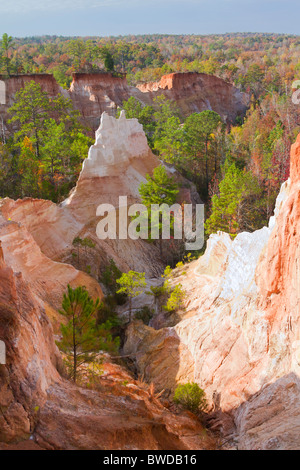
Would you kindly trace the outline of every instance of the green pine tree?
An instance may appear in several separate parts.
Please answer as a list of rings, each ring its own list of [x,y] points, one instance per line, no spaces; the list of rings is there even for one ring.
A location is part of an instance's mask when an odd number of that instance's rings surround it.
[[[179,191],[178,185],[175,181],[173,177],[168,176],[166,169],[162,164],[154,169],[153,176],[146,175],[147,182],[140,185],[139,190],[143,204],[148,208],[148,217],[151,223],[151,206],[156,204],[158,205],[165,204],[171,207],[176,202],[176,198]],[[160,253],[162,257],[162,212],[158,213],[159,227],[159,239]]]
[[[101,339],[101,330],[97,328],[95,316],[101,305],[99,298],[93,301],[84,287],[78,287],[73,289],[68,284],[68,292],[63,296],[62,308],[59,312],[69,320],[66,325],[61,324],[61,330],[62,340],[57,342],[61,350],[71,357],[71,362],[69,363],[70,375],[75,383],[78,376],[78,370],[83,363],[91,362],[95,359],[95,355],[103,346]]]
[[[202,111],[204,112],[191,114],[185,121],[183,130],[184,132],[184,141],[183,143],[185,159],[186,159],[185,165],[187,166],[192,164],[192,176],[199,173],[204,178],[205,184],[206,196],[208,195],[209,183],[212,170],[212,166],[214,166],[213,171],[217,173],[217,163],[215,157],[215,153],[210,151],[215,138],[215,133],[222,124],[221,118],[216,112],[208,110]]]
[[[139,273],[131,270],[127,273],[123,273],[121,277],[116,282],[121,286],[116,293],[122,294],[126,294],[129,299],[129,320],[131,323],[132,317],[132,299],[137,296],[143,293],[144,289],[147,284],[145,278],[145,273]]]
[[[219,186],[219,195],[215,194],[212,198],[212,208],[210,217],[207,220],[205,224],[206,233],[209,235],[218,231],[223,231],[228,233],[232,236],[236,236],[239,230],[239,225],[240,207],[244,194],[246,188],[244,176],[244,172],[240,170],[233,164],[230,165],[226,163],[225,166],[225,175]]]
[[[15,104],[8,110],[12,117],[9,122],[17,125],[17,130],[14,134],[14,138],[12,143],[17,167],[19,162],[20,168],[17,168],[17,175],[22,170],[21,161],[24,139],[29,138],[35,153],[35,158],[39,164],[42,193],[40,197],[53,199],[55,202],[68,193],[77,178],[81,162],[88,152],[88,148],[92,141],[83,134],[83,128],[78,120],[78,112],[73,109],[71,101],[61,96],[51,99],[47,93],[43,91],[40,85],[31,80],[16,95]],[[36,194],[36,186],[26,185],[26,194],[22,194],[25,187],[21,187],[21,196],[31,196]]]

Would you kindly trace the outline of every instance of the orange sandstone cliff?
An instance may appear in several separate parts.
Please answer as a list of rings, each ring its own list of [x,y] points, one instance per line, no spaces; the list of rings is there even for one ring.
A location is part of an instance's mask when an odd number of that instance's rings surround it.
[[[284,184],[278,197],[275,212],[268,226],[253,233],[240,233],[233,242],[228,235],[220,232],[210,237],[205,254],[198,260],[176,271],[173,284],[181,283],[186,292],[185,310],[181,312],[181,321],[176,320],[158,331],[156,324],[161,326],[162,320],[157,317],[148,328],[138,321],[130,325],[124,350],[127,354],[134,353],[140,373],[144,373],[146,379],[154,382],[158,390],[167,389],[172,392],[178,382],[195,381],[206,391],[212,411],[211,419],[214,427],[220,429],[235,449],[300,449],[300,265],[300,134],[291,151],[291,179]]]
[[[8,79],[4,79],[6,86],[6,104],[3,108],[4,112],[4,118],[8,118],[7,111],[14,101],[16,92],[23,88],[25,84],[32,80],[41,85],[42,90],[46,92],[52,97],[60,93],[67,98],[71,99],[75,108],[80,111],[82,123],[96,131],[99,126],[101,113],[105,112],[112,116],[116,116],[117,108],[122,106],[123,101],[127,101],[131,95],[145,105],[153,105],[153,99],[160,95],[164,95],[177,104],[182,117],[186,117],[192,113],[209,109],[218,113],[226,123],[233,123],[237,116],[243,116],[249,105],[249,96],[239,91],[236,87],[220,78],[214,76],[192,72],[185,73],[173,73],[162,77],[160,81],[142,84],[135,87],[128,85],[125,75],[108,73],[74,73],[72,82],[69,90],[62,89],[51,74],[39,74],[12,76]]]
[[[124,113],[119,120],[104,114],[93,146],[83,168],[77,186],[69,199],[59,206],[51,202],[29,198],[15,201],[7,198],[0,203],[0,338],[6,345],[6,364],[0,364],[0,449],[21,448],[32,449],[204,449],[214,444],[205,437],[202,427],[196,418],[188,414],[175,414],[158,399],[152,387],[143,382],[134,380],[123,368],[112,363],[109,359],[105,362],[103,379],[93,391],[75,386],[64,378],[61,358],[54,341],[54,333],[58,334],[61,320],[58,312],[67,284],[74,286],[85,285],[93,297],[103,297],[97,279],[99,275],[98,268],[112,256],[126,271],[131,266],[153,275],[153,271],[162,269],[158,252],[142,241],[125,240],[122,246],[113,241],[103,242],[97,239],[95,229],[97,223],[96,208],[102,202],[118,203],[118,195],[126,195],[131,200],[137,200],[138,186],[159,162],[149,149],[142,128],[136,120],[126,120]],[[87,262],[91,264],[94,278],[69,264],[73,238],[89,236],[95,241],[95,248],[81,264],[83,270]]]
[[[125,74],[116,76],[111,73],[94,74],[80,73],[74,73],[72,82],[70,88],[69,95],[72,100],[74,107],[80,111],[81,117],[84,123],[89,126],[95,131],[98,127],[101,114],[105,112],[113,116],[116,116],[117,107],[122,105],[123,101],[127,101],[130,97],[130,93]]]
[[[185,73],[173,73],[162,77],[160,81],[143,84],[136,86],[143,95],[132,92],[134,96],[150,104],[156,96],[163,95],[176,103],[183,117],[186,117],[193,113],[203,111],[208,109],[217,112],[226,123],[233,123],[237,116],[244,116],[249,104],[249,96],[241,92],[231,84],[218,77],[201,73],[193,72]]]
[[[21,273],[16,273],[6,264],[1,251],[0,266],[0,337],[6,340],[6,365],[0,365],[0,449],[93,449],[179,449],[183,450],[208,448],[209,442],[203,437],[203,429],[194,417],[188,415],[176,416],[163,406],[146,385],[135,381],[121,368],[108,363],[104,365],[103,385],[94,390],[88,390],[74,385],[60,376],[61,360],[53,338],[53,331],[43,303],[33,292]],[[125,379],[130,382],[127,386],[123,385]]]

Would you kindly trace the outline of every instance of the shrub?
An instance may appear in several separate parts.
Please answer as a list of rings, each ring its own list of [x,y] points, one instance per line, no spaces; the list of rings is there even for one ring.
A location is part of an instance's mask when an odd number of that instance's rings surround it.
[[[113,259],[110,259],[103,272],[100,280],[104,285],[110,293],[114,295],[119,287],[116,281],[118,279],[122,276],[122,273],[116,265]]]
[[[147,285],[145,278],[145,273],[141,273],[131,270],[127,273],[123,273],[119,280],[118,278],[116,281],[120,286],[119,290],[116,292],[119,294],[126,294],[129,299],[129,321],[131,321],[132,311],[132,299],[142,294]]]
[[[206,398],[205,393],[196,383],[189,383],[183,384],[177,386],[173,399],[175,403],[180,405],[184,408],[194,413],[200,412],[205,410],[207,406]]]
[[[135,319],[139,319],[143,321],[146,325],[148,325],[153,315],[153,313],[149,307],[148,306],[144,306],[139,310],[137,311],[135,315]]]
[[[116,301],[113,296],[108,296],[103,299],[102,304],[101,304],[97,314],[97,325],[100,325],[108,321],[112,324],[113,327],[117,327],[120,326],[121,322],[115,310],[116,306]]]
[[[164,309],[168,312],[173,312],[183,307],[183,301],[186,294],[184,290],[183,289],[181,284],[177,284],[170,293],[170,295],[166,305],[165,304]]]

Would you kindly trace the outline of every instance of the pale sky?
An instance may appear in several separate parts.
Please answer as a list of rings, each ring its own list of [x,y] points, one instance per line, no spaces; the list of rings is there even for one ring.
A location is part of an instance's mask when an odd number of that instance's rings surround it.
[[[19,37],[48,34],[67,36],[98,36],[157,33],[174,34],[202,34],[236,32],[272,32],[279,33],[300,34],[300,0],[294,0],[9,0],[0,0],[0,35],[6,32],[10,35]]]

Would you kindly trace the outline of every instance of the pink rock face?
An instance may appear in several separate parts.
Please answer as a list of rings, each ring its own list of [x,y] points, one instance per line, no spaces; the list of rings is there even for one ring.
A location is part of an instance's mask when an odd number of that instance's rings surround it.
[[[263,254],[256,273],[258,286],[260,294],[260,303],[266,311],[270,324],[270,331],[281,330],[286,336],[286,340],[290,347],[289,356],[294,368],[295,372],[299,373],[300,355],[299,347],[300,343],[300,268],[299,264],[300,252],[299,236],[300,232],[300,134],[292,147],[291,154],[291,172],[289,192],[285,201],[276,219],[276,223],[271,235],[266,249]]]
[[[0,336],[6,344],[6,365],[0,365],[0,442],[28,439],[34,427],[35,408],[41,405],[46,398],[46,390],[54,382],[59,382],[60,378],[57,369],[60,362],[59,354],[53,340],[53,331],[49,320],[39,302],[20,273],[16,274],[12,269],[5,265],[2,258],[0,272]]]
[[[122,105],[123,101],[127,101],[130,96],[129,88],[127,83],[126,76],[115,76],[110,73],[87,74],[85,73],[74,73],[72,82],[69,91],[69,95],[73,102],[75,108],[79,110],[82,120],[95,131],[98,128],[101,114],[105,112],[113,116],[116,116],[117,107]]]
[[[8,79],[3,79],[0,74],[0,80],[3,80],[5,83],[5,104],[2,108],[3,117],[8,127],[14,129],[15,124],[7,124],[7,122],[11,117],[8,112],[8,109],[14,104],[15,100],[16,93],[23,89],[25,85],[33,81],[40,85],[42,90],[47,93],[52,98],[57,97],[62,90],[56,81],[53,75],[49,74],[26,74],[22,75],[13,75]]]
[[[47,92],[51,98],[60,94],[71,99],[75,108],[80,111],[82,123],[88,127],[94,132],[99,127],[100,117],[104,111],[111,116],[116,116],[117,108],[122,106],[123,101],[127,101],[132,95],[145,105],[153,105],[153,99],[162,94],[176,103],[183,117],[186,117],[192,113],[210,109],[219,113],[226,123],[234,122],[237,116],[244,115],[249,105],[249,95],[240,92],[236,87],[220,78],[210,75],[189,72],[187,73],[175,73],[163,76],[159,82],[151,82],[134,87],[128,85],[125,75],[106,73],[74,73],[72,82],[69,90],[62,89],[51,74],[38,74],[13,76],[5,80],[6,86],[6,104],[4,108],[4,116],[8,119],[7,110],[13,104],[16,92],[22,89],[27,82],[34,81],[40,84],[43,91]]]
[[[81,285],[85,285],[93,297],[102,297],[102,292],[98,283],[88,275],[76,269],[70,265],[54,261],[43,253],[39,246],[25,226],[13,221],[7,221],[4,217],[0,216],[0,236],[5,262],[16,272],[22,273],[22,278],[30,285],[32,290],[35,294],[45,305],[55,310],[60,310],[62,299],[68,284],[74,287]]]
[[[14,103],[15,94],[23,88],[28,83],[33,81],[41,86],[42,90],[48,93],[51,98],[56,97],[60,91],[60,87],[57,83],[53,75],[49,74],[26,74],[22,75],[12,75],[9,79],[5,79],[6,89],[6,105],[10,106]],[[2,79],[0,75],[0,79]]]
[[[139,85],[135,87],[129,86],[125,76],[117,77],[109,73],[103,74],[74,74],[69,93],[75,107],[94,130],[98,127],[100,114],[105,111],[114,117],[118,106],[122,106],[123,101],[127,101],[132,95],[145,105],[153,105],[153,99],[162,94],[176,103],[183,117],[186,117],[192,113],[210,109],[218,113],[227,123],[234,122],[236,117],[244,115],[249,105],[249,95],[240,92],[236,87],[220,78],[210,75],[193,72],[186,73],[174,73],[163,76],[159,82],[152,82]]]
[[[173,73],[162,77],[159,82],[154,82],[138,85],[137,87],[144,95],[144,100],[151,101],[157,96],[162,95],[175,102],[179,108],[183,116],[186,117],[195,112],[200,112],[209,109],[215,111],[223,118],[225,122],[234,122],[236,117],[240,115],[244,115],[249,104],[249,96],[241,92],[231,84],[226,82],[222,79],[214,76],[201,73],[191,72],[186,73]]]

